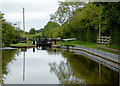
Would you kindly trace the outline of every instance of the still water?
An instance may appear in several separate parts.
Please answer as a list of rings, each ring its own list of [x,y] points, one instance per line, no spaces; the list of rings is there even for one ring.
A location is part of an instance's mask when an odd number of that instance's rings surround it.
[[[3,55],[3,65],[2,63],[3,68],[2,73],[3,71],[3,83],[6,84],[117,84],[119,81],[119,74],[113,70],[110,69],[105,66],[86,57],[72,53],[67,51],[63,51],[51,49],[40,49],[32,48],[30,49],[17,49],[7,50],[3,50],[2,57]]]

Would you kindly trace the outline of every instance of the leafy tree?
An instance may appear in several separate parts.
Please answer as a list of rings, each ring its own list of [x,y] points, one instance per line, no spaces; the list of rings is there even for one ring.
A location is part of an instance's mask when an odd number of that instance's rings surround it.
[[[49,35],[50,39],[52,36],[52,38],[56,38],[60,37],[60,29],[58,28],[52,28],[51,30],[50,28]]]
[[[8,23],[3,23],[2,26],[3,30],[2,28],[2,42],[3,42],[5,46],[9,46],[11,42],[12,44],[14,37],[14,35],[15,33],[13,29],[15,29]]]
[[[45,27],[43,32],[44,36],[51,37],[53,37],[53,32],[55,27],[52,27],[56,22],[60,24],[61,26],[59,30],[61,39],[62,38],[67,38],[74,37],[78,39],[79,40],[89,42],[96,42],[99,32],[99,25],[101,26],[100,31],[101,29],[101,35],[104,36],[111,36],[112,43],[115,44],[119,44],[120,46],[120,41],[119,43],[120,37],[119,38],[120,31],[119,27],[120,23],[120,10],[119,12],[120,7],[120,3],[116,2],[104,2],[96,3],[96,2],[88,4],[84,4],[85,5],[81,8],[79,7],[83,4],[81,3],[67,2],[59,2],[59,7],[57,11],[54,14],[50,15],[51,20],[50,21]],[[71,9],[72,7],[76,9],[73,10]],[[52,25],[51,21],[55,22]]]
[[[107,3],[109,2],[105,3],[106,2],[102,3],[104,2],[100,3],[93,3],[93,5],[95,5],[99,7],[99,5],[102,9],[101,10],[101,16],[100,14],[101,21],[102,25],[101,23],[102,26],[101,31],[102,31],[102,35],[111,36],[112,41],[110,41],[114,44],[119,44],[120,46],[120,41],[119,43],[120,37],[119,38],[120,31],[119,27],[120,23],[120,10],[119,12],[120,7],[120,3],[118,2],[113,2]]]
[[[70,21],[74,14],[74,11],[78,10],[78,9],[82,7],[80,6],[85,4],[86,3],[74,2],[70,2],[64,1],[66,2],[60,2],[59,0],[59,7],[55,13],[50,15],[50,19],[51,21],[59,23],[61,25],[65,23],[66,22]]]
[[[56,28],[60,28],[60,25],[57,23],[49,21],[47,24],[47,26],[46,24],[43,30],[42,29],[43,37],[53,37],[50,35],[54,34],[50,32],[52,31],[51,29]],[[51,31],[50,31],[50,30],[51,30]]]
[[[87,4],[86,7],[82,8],[81,11],[76,11],[75,14],[69,23],[63,24],[62,28],[63,30],[63,36],[66,38],[75,37],[80,40],[85,41],[92,42],[96,42],[97,35],[98,23],[99,25],[97,15],[99,12],[99,8],[94,6],[94,5]],[[88,31],[90,32],[87,32]]]
[[[70,38],[70,36],[72,32],[70,31],[69,24],[68,23],[64,23],[64,24],[61,28],[61,34],[62,38]]]
[[[31,34],[35,34],[36,32],[35,28],[31,28],[29,32]]]
[[[12,43],[16,43],[20,42],[21,34],[20,35],[21,31],[20,29],[15,29],[10,22],[6,22],[6,21],[3,16],[5,14],[0,13],[0,18],[2,25],[3,26],[0,26],[1,31],[2,29],[2,43],[3,47],[6,46],[8,46]]]

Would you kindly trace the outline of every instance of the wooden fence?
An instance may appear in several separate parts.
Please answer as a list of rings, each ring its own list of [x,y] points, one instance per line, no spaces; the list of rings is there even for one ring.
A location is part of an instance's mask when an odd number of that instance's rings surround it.
[[[98,44],[102,44],[109,45],[111,41],[111,37],[109,36],[110,37],[104,36],[100,36],[99,38],[98,36],[97,42]]]

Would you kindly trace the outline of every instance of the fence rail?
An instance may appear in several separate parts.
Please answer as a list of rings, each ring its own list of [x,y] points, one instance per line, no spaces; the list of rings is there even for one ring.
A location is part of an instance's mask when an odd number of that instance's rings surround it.
[[[111,40],[111,39],[110,35],[109,37],[105,36],[100,36],[99,38],[98,36],[97,43],[100,44],[104,44],[109,45]]]

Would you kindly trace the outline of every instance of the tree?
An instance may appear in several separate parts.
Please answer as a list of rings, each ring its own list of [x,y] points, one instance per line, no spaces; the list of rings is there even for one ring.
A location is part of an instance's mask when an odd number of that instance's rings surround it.
[[[59,7],[55,13],[50,15],[50,19],[51,21],[59,23],[61,25],[65,23],[65,22],[69,22],[69,19],[70,21],[73,16],[74,14],[74,10],[75,11],[81,8],[81,6],[85,4],[86,3],[76,2],[66,2],[68,1],[63,2],[59,1]]]
[[[107,2],[108,3],[103,2],[105,3],[93,3],[94,5],[99,6],[103,9],[101,9],[101,13],[100,18],[101,16],[102,30],[101,28],[102,35],[111,36],[111,42],[114,44],[119,44],[120,46],[120,40],[119,42],[120,38],[119,36],[120,32],[120,27],[119,29],[120,25],[120,9],[119,11],[120,7],[120,2],[109,2],[111,3]]]
[[[47,37],[49,37],[52,38],[50,37],[55,38],[59,38],[60,36],[60,29],[58,28],[52,28],[49,32],[49,36]]]
[[[31,28],[29,32],[29,33],[33,35],[33,34],[37,33],[36,32],[35,28]]]
[[[52,37],[50,36],[54,33],[51,33],[51,29],[56,28],[60,28],[60,25],[57,23],[49,21],[47,24],[48,25],[45,25],[43,30],[42,31],[43,37]]]
[[[77,38],[78,40],[92,42],[96,42],[97,36],[98,23],[98,19],[97,15],[99,12],[99,8],[94,6],[95,5],[87,4],[86,7],[82,8],[79,12],[79,10],[75,11],[75,15],[73,17],[69,22],[68,24],[67,22],[62,25],[62,31],[63,29],[62,33],[63,31],[62,35],[64,38],[68,38],[73,37]]]
[[[12,23],[8,22],[7,23],[3,16],[5,14],[1,13],[0,14],[0,20],[2,24],[2,27],[0,23],[0,30],[2,30],[2,36],[1,35],[0,37],[2,37],[2,44],[3,48],[4,46],[8,46],[13,43],[17,43],[20,42],[20,41],[22,30],[18,29],[20,28],[16,29],[15,30],[14,26],[12,26]],[[0,39],[1,39],[1,38],[0,38]]]
[[[6,22],[2,23],[2,40],[3,46],[8,46],[12,43],[16,43],[20,42],[21,35],[20,35],[19,31],[14,28],[10,23]]]
[[[101,29],[100,29],[102,37],[103,36],[111,36],[112,43],[115,44],[119,44],[120,46],[120,41],[119,43],[120,37],[119,38],[120,31],[119,27],[120,25],[120,13],[119,8],[120,10],[120,3],[116,2],[109,2],[103,3],[105,2],[97,3],[93,2],[95,3],[86,4],[81,8],[79,8],[80,4],[81,3],[59,2],[59,7],[57,11],[49,17],[51,17],[51,19],[50,21],[45,27],[44,30],[44,35],[48,37],[49,36],[53,36],[52,32],[52,29],[53,31],[55,27],[53,27],[56,22],[61,25],[60,30],[59,28],[60,36],[63,38],[67,38],[74,37],[78,39],[79,40],[89,42],[97,42],[97,40],[99,32],[99,25],[101,25]],[[75,9],[73,10],[71,10],[71,7],[75,7]],[[50,22],[52,22],[52,21],[54,22],[53,25]],[[51,31],[52,33],[50,33]]]

